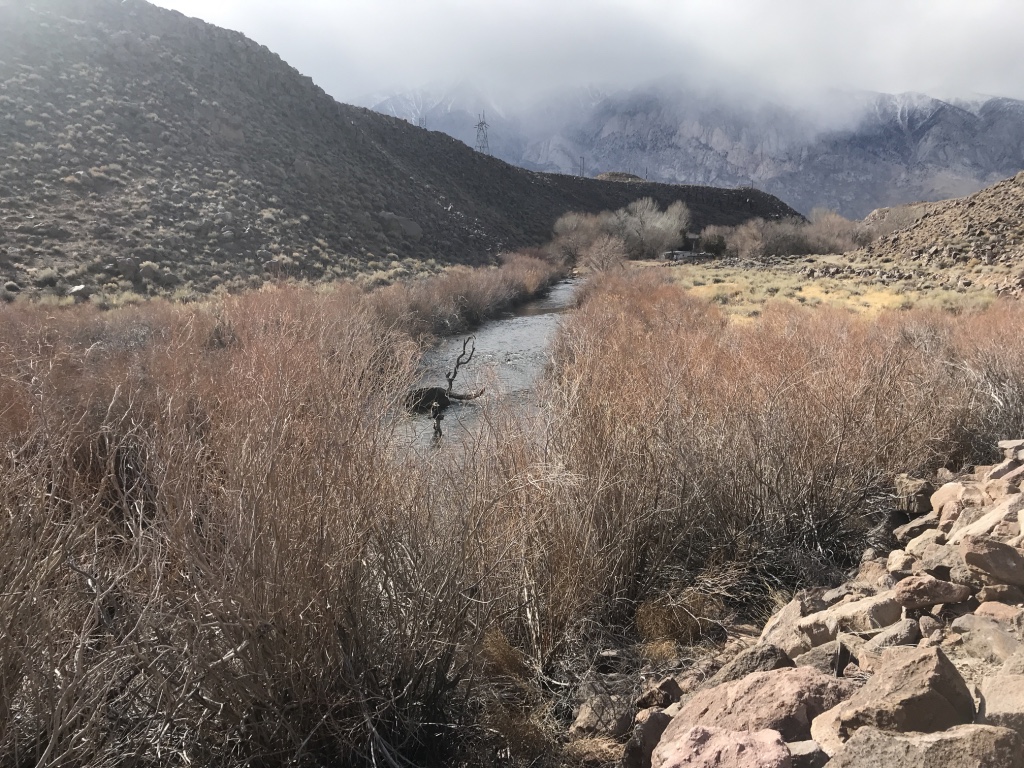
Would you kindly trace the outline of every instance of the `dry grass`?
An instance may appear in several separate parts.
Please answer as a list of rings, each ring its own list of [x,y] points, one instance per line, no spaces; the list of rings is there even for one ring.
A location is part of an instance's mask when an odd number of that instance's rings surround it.
[[[446,276],[453,294],[428,305],[420,287],[367,294],[351,286],[324,291],[284,287],[185,307],[156,302],[104,313],[89,307],[0,306],[0,762],[6,765],[201,765],[446,764],[461,755],[470,765],[509,754],[514,764],[597,763],[615,757],[617,745],[576,746],[560,756],[556,737],[572,718],[571,700],[599,648],[636,645],[635,658],[657,658],[806,580],[825,580],[857,559],[892,506],[891,477],[981,459],[993,439],[1024,433],[1024,360],[1019,307],[999,305],[979,315],[905,311],[867,322],[841,310],[768,307],[755,323],[730,324],[720,310],[662,279],[665,269],[638,275],[617,272],[597,277],[555,344],[556,363],[543,394],[548,407],[526,414],[489,406],[479,432],[443,450],[411,455],[396,435],[400,400],[415,376],[419,335],[445,327],[437,317],[470,317],[489,301],[507,302],[502,276]],[[533,261],[515,259],[510,267],[525,286],[548,279]],[[430,314],[444,298],[452,314]]]
[[[979,280],[967,288],[945,289],[938,287],[940,275],[930,283],[923,281],[881,281],[876,277],[853,274],[830,276],[828,270],[846,265],[843,257],[818,256],[792,261],[781,260],[769,263],[738,263],[734,261],[709,261],[704,263],[667,265],[663,262],[634,262],[634,266],[666,268],[674,281],[697,297],[712,301],[734,319],[758,317],[769,303],[784,302],[810,307],[824,305],[873,316],[889,310],[940,309],[956,313],[983,309],[997,299],[990,282]],[[874,272],[879,266],[865,263],[851,265],[856,272]],[[813,268],[817,274],[810,276],[801,271]]]

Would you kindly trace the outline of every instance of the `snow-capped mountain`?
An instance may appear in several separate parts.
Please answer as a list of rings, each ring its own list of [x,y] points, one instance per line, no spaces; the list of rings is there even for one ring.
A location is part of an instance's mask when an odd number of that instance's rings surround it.
[[[582,160],[587,176],[609,171],[627,171],[654,181],[732,186],[753,185],[776,195],[804,213],[820,205],[859,218],[875,208],[919,200],[934,200],[971,193],[1024,168],[1024,102],[994,96],[945,101],[921,94],[830,93],[808,108],[665,85],[607,94],[590,88],[549,94],[528,105],[498,105],[470,86],[400,94],[368,103],[373,109],[416,122],[422,118],[428,129],[442,131],[474,146],[478,116],[486,111],[490,153],[513,164],[536,170],[578,174]]]

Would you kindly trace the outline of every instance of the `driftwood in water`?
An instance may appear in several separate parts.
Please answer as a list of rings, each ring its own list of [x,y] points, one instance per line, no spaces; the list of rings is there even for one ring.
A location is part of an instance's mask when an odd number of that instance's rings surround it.
[[[405,398],[405,405],[408,410],[414,413],[430,413],[436,415],[435,407],[441,411],[449,407],[452,401],[467,401],[481,397],[484,393],[484,389],[468,394],[459,394],[452,391],[454,383],[460,368],[471,361],[475,352],[475,336],[470,336],[464,342],[462,351],[459,355],[452,370],[445,375],[448,387],[424,387],[411,390]]]

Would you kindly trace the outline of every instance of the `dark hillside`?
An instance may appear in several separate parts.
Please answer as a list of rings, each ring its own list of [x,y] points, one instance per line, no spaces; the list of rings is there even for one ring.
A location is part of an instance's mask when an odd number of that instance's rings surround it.
[[[81,291],[120,289],[171,292],[177,285],[202,290],[223,283],[237,289],[283,273],[321,280],[374,270],[391,270],[395,276],[422,268],[422,262],[485,264],[500,250],[543,242],[556,218],[566,211],[615,209],[648,194],[663,204],[682,198],[693,209],[694,227],[793,214],[780,200],[756,191],[605,182],[527,172],[479,154],[455,140],[364,109],[339,104],[269,50],[238,34],[135,0],[38,0],[0,3],[0,280],[64,291],[81,284]]]

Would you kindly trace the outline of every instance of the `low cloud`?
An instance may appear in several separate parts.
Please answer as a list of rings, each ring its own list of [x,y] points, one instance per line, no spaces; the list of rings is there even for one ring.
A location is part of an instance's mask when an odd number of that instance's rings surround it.
[[[919,91],[941,96],[984,94],[1024,98],[1024,57],[1019,56],[1019,30],[1024,28],[1024,4],[993,0],[772,0],[560,0],[343,0],[337,3],[326,0],[158,0],[158,4],[240,31],[266,45],[342,101],[354,101],[369,94],[420,87],[426,83],[468,81],[503,95],[522,95],[569,85],[627,87],[668,80],[726,90],[743,90],[796,100],[832,87],[892,92]]]

